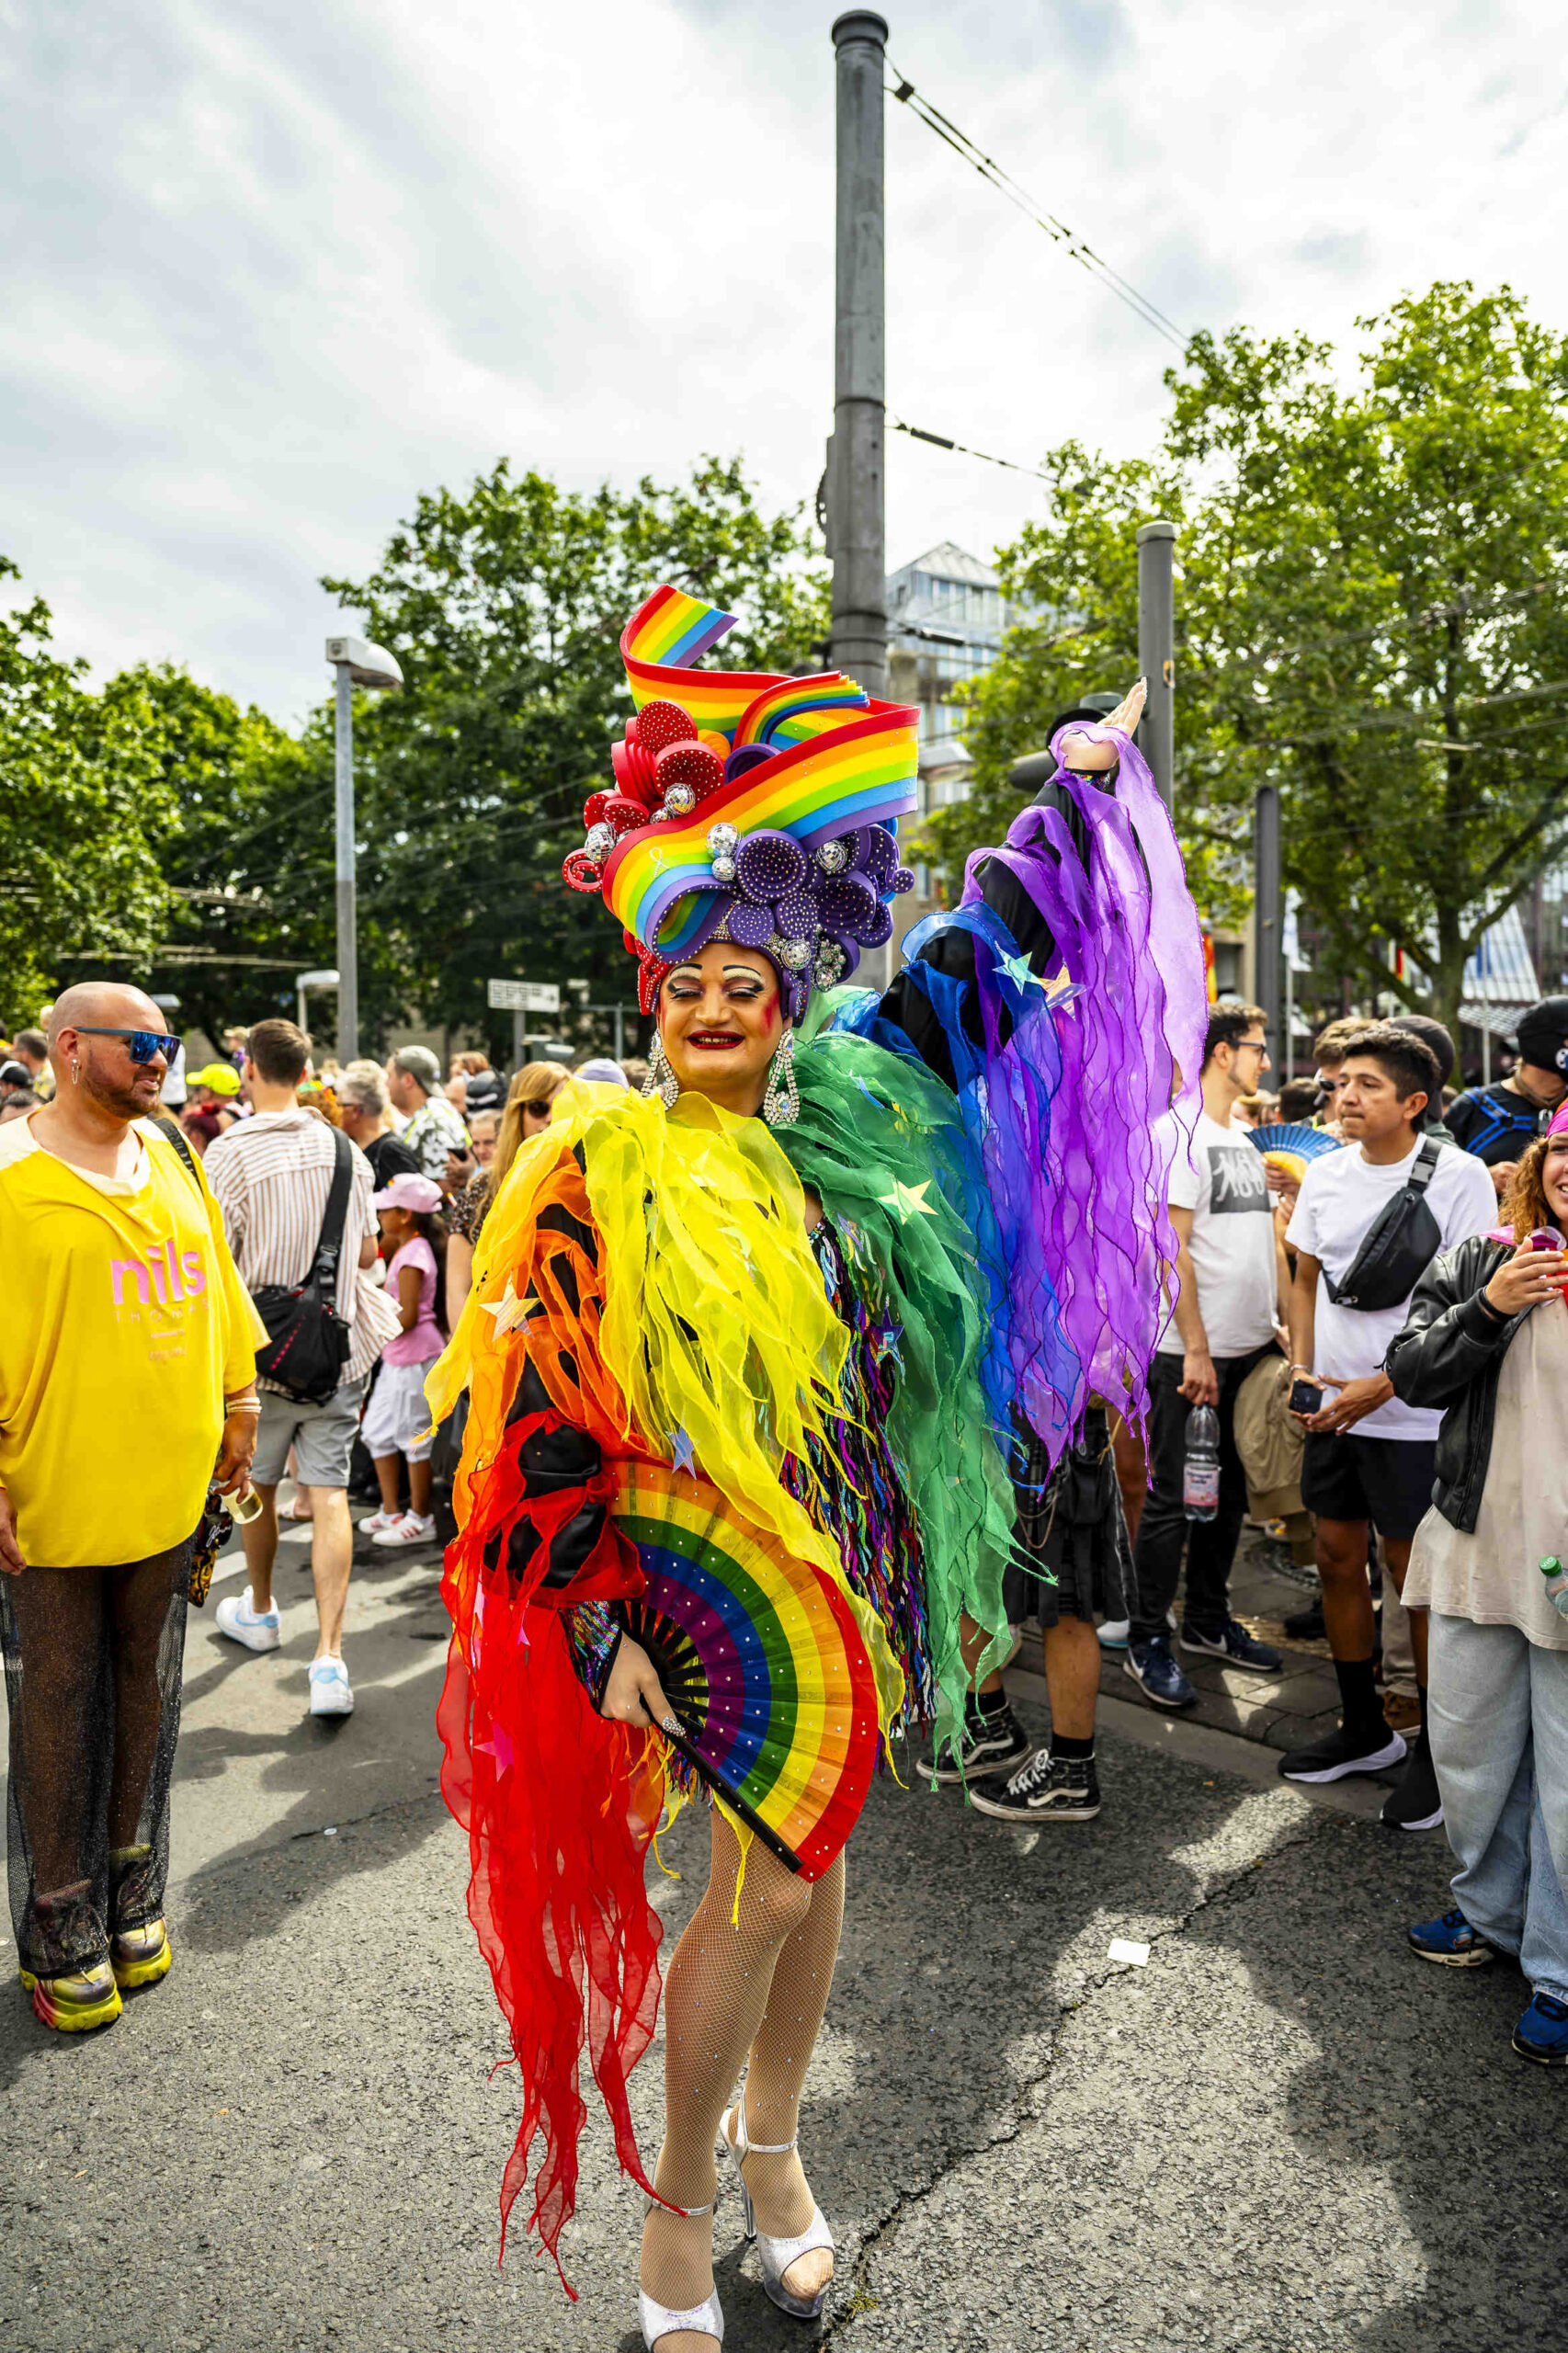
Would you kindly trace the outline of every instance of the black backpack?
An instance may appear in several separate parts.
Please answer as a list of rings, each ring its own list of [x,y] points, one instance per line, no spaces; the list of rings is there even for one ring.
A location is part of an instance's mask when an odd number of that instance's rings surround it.
[[[1426,1197],[1442,1146],[1429,1135],[1423,1139],[1413,1168],[1403,1187],[1387,1201],[1369,1229],[1342,1280],[1337,1285],[1323,1271],[1329,1296],[1334,1304],[1359,1312],[1377,1313],[1403,1304],[1442,1246],[1441,1233]]]
[[[301,1286],[265,1285],[252,1294],[269,1336],[269,1343],[256,1353],[256,1371],[297,1402],[324,1405],[334,1396],[350,1352],[351,1328],[335,1313],[336,1286],[352,1177],[352,1146],[341,1131],[334,1130],[335,1170],[313,1260]]]

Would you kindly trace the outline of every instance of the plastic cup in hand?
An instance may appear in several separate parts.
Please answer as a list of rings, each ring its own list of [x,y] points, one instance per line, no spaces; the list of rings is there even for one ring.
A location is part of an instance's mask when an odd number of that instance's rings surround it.
[[[1533,1250],[1562,1252],[1568,1245],[1562,1233],[1552,1226],[1535,1229],[1528,1237],[1528,1246]],[[1568,1303],[1568,1280],[1559,1286],[1560,1296]]]
[[[221,1500],[223,1507],[237,1525],[247,1525],[258,1518],[262,1510],[261,1499],[254,1487],[248,1486],[240,1494],[222,1494]]]

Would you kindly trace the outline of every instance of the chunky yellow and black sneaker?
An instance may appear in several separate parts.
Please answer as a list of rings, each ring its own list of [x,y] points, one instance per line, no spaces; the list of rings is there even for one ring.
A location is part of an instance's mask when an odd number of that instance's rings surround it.
[[[160,1918],[117,1932],[111,1945],[112,1975],[120,1990],[131,1990],[153,1984],[166,1974],[172,1964],[172,1952],[164,1919]]]
[[[24,1968],[20,1972],[22,1986],[31,1994],[34,2013],[44,2026],[62,2032],[82,2031],[113,2023],[121,2014],[120,1990],[108,1959],[89,1969],[54,1977],[40,1977]]]

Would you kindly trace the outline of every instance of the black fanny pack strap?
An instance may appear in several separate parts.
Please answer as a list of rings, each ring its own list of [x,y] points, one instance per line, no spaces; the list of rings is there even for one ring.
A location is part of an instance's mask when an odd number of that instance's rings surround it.
[[[315,1255],[305,1281],[335,1302],[352,1178],[352,1146],[340,1130],[334,1129],[335,1167]]]
[[[1415,1165],[1406,1185],[1419,1194],[1424,1194],[1430,1182],[1437,1165],[1441,1146],[1430,1136],[1425,1136],[1422,1141]]]

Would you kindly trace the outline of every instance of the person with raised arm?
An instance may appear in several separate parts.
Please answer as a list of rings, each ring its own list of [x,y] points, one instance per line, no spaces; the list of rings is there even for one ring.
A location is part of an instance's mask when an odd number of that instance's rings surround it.
[[[917,712],[873,701],[852,681],[694,668],[733,618],[664,586],[632,617],[621,643],[636,712],[564,872],[573,888],[600,893],[640,956],[642,1005],[658,1019],[647,1093],[574,1083],[516,1158],[476,1243],[468,1306],[426,1393],[438,1419],[467,1384],[472,1398],[443,1588],[455,1632],[441,1713],[445,1794],[471,1839],[471,1903],[521,2068],[522,2120],[502,2192],[505,2213],[534,2164],[531,2222],[552,2255],[574,2201],[581,2058],[588,2051],[625,2169],[647,2193],[639,2303],[644,2343],[665,2353],[712,2353],[724,2330],[711,2271],[716,2145],[735,2166],[767,2294],[800,2318],[821,2312],[834,2248],[799,2151],[801,2090],[832,1982],[844,1901],[844,1851],[879,1755],[917,1723],[948,1734],[1007,1637],[1001,1584],[1014,1540],[1007,1464],[1020,1421],[1055,1459],[1107,1390],[1141,1413],[1171,1240],[1155,1131],[1178,1063],[1197,1074],[1203,1008],[1199,934],[1165,809],[1125,732],[1089,732],[1116,789],[1062,773],[1062,806],[1028,808],[971,874],[959,907],[905,940],[905,962],[882,994],[848,987],[861,953],[889,939],[902,870],[893,829],[915,806]],[[643,1862],[664,1805],[711,1804],[711,1880],[665,1971],[665,2127],[657,2164],[645,2171],[631,2127],[626,2076],[650,2039],[661,1985]]]

